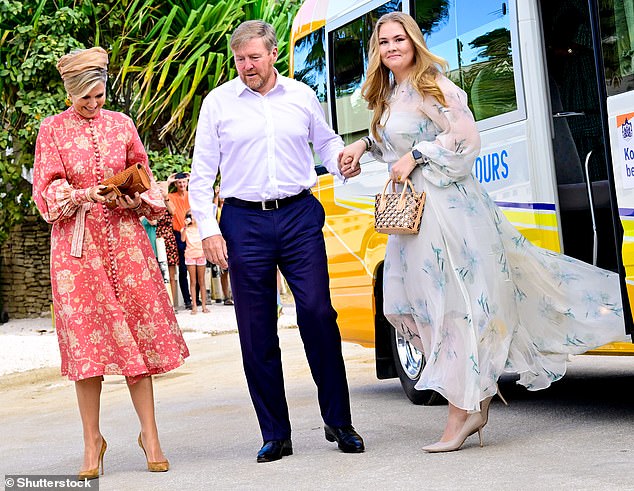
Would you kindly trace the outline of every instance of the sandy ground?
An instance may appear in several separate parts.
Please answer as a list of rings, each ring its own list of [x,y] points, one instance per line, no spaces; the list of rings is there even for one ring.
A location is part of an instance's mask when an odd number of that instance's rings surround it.
[[[58,368],[60,364],[60,358],[56,335],[50,317],[42,317],[27,319],[16,319],[0,325],[0,378],[13,374],[21,373],[44,368]],[[177,320],[183,332],[186,341],[229,332],[237,332],[237,326],[234,307],[212,302],[209,313],[198,312],[195,316],[189,310],[180,310],[177,314]],[[280,328],[296,327],[296,320],[294,304],[285,302],[283,312],[278,322]]]

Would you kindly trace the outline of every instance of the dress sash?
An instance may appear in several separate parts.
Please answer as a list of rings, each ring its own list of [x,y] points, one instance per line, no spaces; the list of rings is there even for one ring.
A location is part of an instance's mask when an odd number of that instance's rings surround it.
[[[70,255],[74,257],[80,258],[82,255],[83,243],[85,231],[85,222],[86,214],[92,205],[92,203],[83,203],[78,209],[76,215],[76,220],[73,232],[71,250]]]

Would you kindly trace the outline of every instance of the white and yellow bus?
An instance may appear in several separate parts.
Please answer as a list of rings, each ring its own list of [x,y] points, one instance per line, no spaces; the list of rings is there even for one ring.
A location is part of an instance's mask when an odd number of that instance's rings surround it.
[[[634,8],[634,0],[306,0],[295,18],[291,38],[291,74],[314,88],[334,129],[349,143],[368,133],[370,114],[360,92],[367,65],[368,41],[376,20],[387,11],[402,10],[416,18],[431,51],[447,59],[450,68],[449,77],[466,91],[482,137],[482,149],[474,164],[473,172],[512,223],[533,243],[620,273],[627,328],[631,334],[631,305],[634,298]],[[382,313],[382,265],[387,237],[373,231],[373,199],[387,178],[386,165],[366,157],[361,176],[343,184],[324,172],[317,161],[319,180],[314,191],[327,211],[325,231],[333,301],[344,340],[375,348],[378,378],[399,377],[409,398],[416,403],[432,403],[438,395],[413,389],[426,360],[389,326]],[[623,342],[601,347],[590,354],[634,354],[634,344]]]

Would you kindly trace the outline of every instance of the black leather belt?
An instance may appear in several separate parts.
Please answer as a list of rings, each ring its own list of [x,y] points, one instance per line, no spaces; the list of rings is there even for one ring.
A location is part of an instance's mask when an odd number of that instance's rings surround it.
[[[248,201],[233,197],[228,197],[224,199],[224,204],[245,208],[249,208],[263,210],[274,210],[290,204],[306,197],[312,193],[309,189],[305,189],[298,194],[291,196],[274,200],[264,201]]]

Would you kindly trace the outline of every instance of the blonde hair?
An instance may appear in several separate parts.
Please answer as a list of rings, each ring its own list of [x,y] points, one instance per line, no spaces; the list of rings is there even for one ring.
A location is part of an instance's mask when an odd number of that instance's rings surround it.
[[[390,12],[379,18],[369,41],[369,59],[366,79],[362,86],[361,94],[368,103],[368,108],[373,111],[371,126],[371,133],[377,141],[382,141],[377,131],[383,116],[389,110],[388,101],[391,90],[390,71],[381,61],[379,41],[379,31],[384,24],[391,22],[399,23],[412,43],[414,50],[414,66],[408,78],[417,92],[423,97],[429,95],[435,97],[442,105],[446,104],[445,98],[436,81],[436,75],[448,69],[448,64],[444,59],[431,53],[427,47],[421,31],[416,22],[411,16],[402,12]]]
[[[231,51],[234,51],[239,48],[245,43],[255,38],[263,38],[264,44],[267,50],[270,52],[277,46],[277,40],[274,28],[269,24],[261,20],[253,20],[243,22],[236,28],[231,37],[230,44]]]
[[[82,72],[64,79],[64,86],[68,94],[74,97],[82,97],[89,93],[99,82],[103,83],[105,88],[108,78],[106,69],[94,68]]]
[[[83,97],[95,87],[100,82],[106,85],[107,81],[108,54],[102,47],[94,47],[87,49],[80,49],[74,50],[68,54],[61,57],[58,61],[57,68],[62,78],[66,90],[69,95],[75,97]]]

